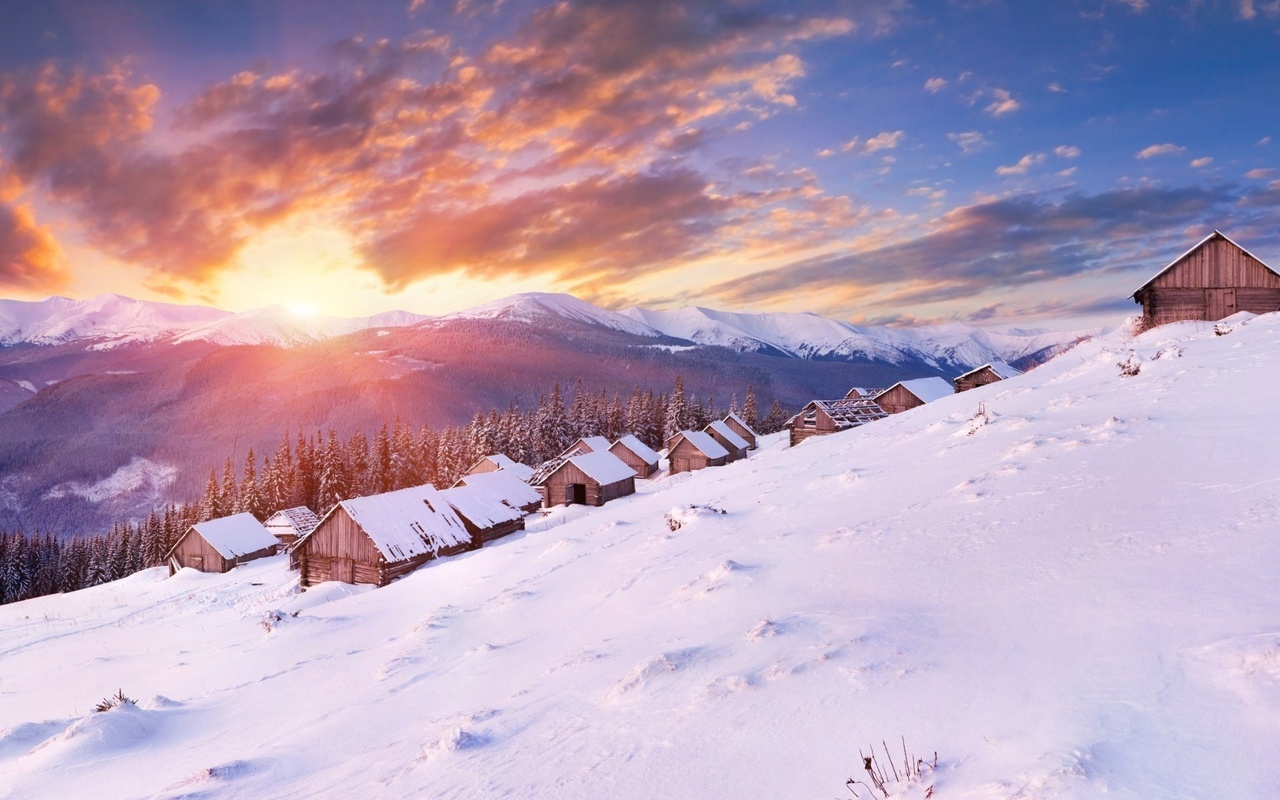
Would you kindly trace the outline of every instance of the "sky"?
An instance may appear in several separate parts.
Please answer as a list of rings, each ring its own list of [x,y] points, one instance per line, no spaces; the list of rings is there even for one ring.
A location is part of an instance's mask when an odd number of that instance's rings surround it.
[[[537,3],[518,0],[221,0],[52,0],[37,4],[0,0],[0,298],[126,296],[243,310],[270,305],[351,317],[398,309],[438,315],[523,291],[569,292],[606,308],[705,306],[740,311],[810,311],[862,324],[967,323],[1056,327],[1114,324],[1137,308],[1128,297],[1144,280],[1217,228],[1275,267],[1280,257],[1280,0],[816,0],[804,3],[684,0]]]

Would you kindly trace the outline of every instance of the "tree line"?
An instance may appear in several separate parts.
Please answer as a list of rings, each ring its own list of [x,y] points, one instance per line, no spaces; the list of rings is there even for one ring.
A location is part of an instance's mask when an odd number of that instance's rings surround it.
[[[711,396],[704,400],[686,394],[679,376],[669,394],[635,388],[624,402],[621,395],[586,391],[580,380],[567,401],[558,384],[528,412],[515,406],[476,414],[467,425],[434,429],[425,423],[416,427],[397,420],[384,425],[372,439],[360,431],[343,439],[335,429],[311,434],[284,432],[276,449],[261,458],[250,448],[238,473],[231,457],[226,458],[220,474],[212,469],[201,497],[152,511],[145,520],[117,522],[107,534],[64,540],[49,533],[34,535],[0,531],[0,604],[98,585],[163,563],[164,555],[192,524],[246,511],[261,520],[281,509],[306,505],[322,516],[339,501],[428,483],[448,487],[482,456],[499,453],[534,467],[559,454],[580,436],[603,436],[612,440],[630,432],[656,451],[677,431],[702,428],[725,415]],[[760,434],[780,431],[787,417],[777,400],[764,418],[759,416],[754,388],[749,386],[742,404],[733,396],[728,407]]]

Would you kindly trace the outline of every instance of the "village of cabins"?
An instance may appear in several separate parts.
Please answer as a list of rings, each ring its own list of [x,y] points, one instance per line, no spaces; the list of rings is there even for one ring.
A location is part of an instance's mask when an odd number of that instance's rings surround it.
[[[728,464],[746,458],[757,446],[757,435],[739,415],[732,413],[698,431],[684,430],[668,438],[661,455],[630,434],[612,443],[600,436],[583,437],[536,470],[498,453],[483,458],[449,489],[438,489],[430,484],[340,501],[321,518],[305,507],[280,510],[262,523],[247,512],[192,525],[165,555],[171,574],[182,568],[224,573],[241,563],[285,551],[304,588],[327,580],[382,586],[436,558],[473,550],[524,528],[527,516],[560,505],[600,506],[636,492],[636,480],[653,480]],[[1280,274],[1226,236],[1215,231],[1156,274],[1130,296],[1142,307],[1139,329],[1181,321],[1219,321],[1242,311],[1260,314],[1280,311]],[[811,437],[843,432],[981,386],[1017,377],[1021,371],[1001,361],[983,364],[949,381],[937,376],[900,381],[885,389],[851,388],[843,398],[810,402],[786,422],[791,447]]]

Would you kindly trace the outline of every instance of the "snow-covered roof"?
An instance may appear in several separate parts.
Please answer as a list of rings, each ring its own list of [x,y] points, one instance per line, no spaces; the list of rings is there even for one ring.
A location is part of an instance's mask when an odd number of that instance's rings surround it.
[[[748,449],[749,443],[735,432],[731,427],[721,420],[717,420],[710,423],[705,430],[709,433],[712,430],[724,437],[730,444],[739,449]]]
[[[225,559],[230,559],[276,546],[280,542],[251,514],[246,512],[231,516],[205,521],[191,527]]]
[[[602,485],[615,483],[636,475],[635,471],[606,449],[571,457],[568,461],[587,475]]]
[[[504,501],[519,507],[541,502],[541,496],[539,492],[513,473],[507,470],[464,476],[458,483],[464,486],[483,486],[488,491],[494,493]]]
[[[959,376],[953,380],[959,380],[974,374],[983,370],[989,368],[1001,379],[1008,379],[1023,374],[1023,372],[1002,361],[994,361],[982,365]]]
[[[303,506],[278,511],[266,520],[262,525],[274,533],[276,529],[284,529],[299,536],[304,536],[316,527],[320,520],[310,508]]]
[[[626,434],[619,438],[615,445],[621,445],[647,463],[656,465],[660,458],[658,454],[632,434]]]
[[[484,529],[523,518],[526,513],[517,505],[506,501],[499,492],[481,482],[473,484],[460,485],[439,492],[459,515],[478,527]]]
[[[820,408],[835,424],[841,430],[859,426],[876,420],[885,418],[889,415],[874,400],[845,398],[838,400],[815,400],[810,402],[798,413],[786,421],[785,426],[790,427],[798,420],[806,417]]]
[[[736,422],[752,435],[758,435],[756,431],[739,415],[735,412],[730,412],[724,419],[725,422],[732,420]]]
[[[877,398],[900,385],[923,402],[929,403],[954,394],[954,386],[948,381],[939,377],[927,377],[898,382],[876,396]]]
[[[504,454],[499,454],[486,455],[481,461],[488,461],[494,464],[500,470],[507,471],[514,474],[517,478],[524,480],[533,474],[534,469],[526,465],[515,461]]]
[[[589,436],[578,439],[564,452],[568,453],[576,448],[588,452],[597,452],[608,451],[611,445],[607,438],[600,436]]]
[[[678,439],[682,437],[709,458],[713,459],[728,456],[728,451],[706,432],[686,430],[676,434],[674,443],[670,446],[672,450],[678,443]]]
[[[1217,230],[1215,230],[1199,242],[1180,255],[1145,282],[1133,293],[1132,297],[1143,290],[1189,255],[1215,238],[1220,238],[1240,249],[1244,253],[1257,261],[1265,268],[1275,274],[1280,275],[1277,271],[1226,235]]]
[[[873,397],[885,390],[878,388],[872,388],[856,386],[851,388],[846,394],[845,399],[865,399]]]
[[[430,483],[391,492],[341,501],[326,517],[331,516],[341,507],[369,538],[388,561],[397,562],[469,541],[470,537],[464,525],[447,501]]]

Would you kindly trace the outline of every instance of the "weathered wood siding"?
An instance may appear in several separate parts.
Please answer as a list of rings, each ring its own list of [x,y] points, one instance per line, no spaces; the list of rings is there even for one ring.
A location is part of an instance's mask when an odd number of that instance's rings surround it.
[[[728,451],[727,463],[731,463],[746,457],[746,450],[733,444],[725,437],[713,428],[708,428],[705,432],[709,434],[713,439]]]
[[[983,369],[955,379],[954,382],[956,394],[1002,380],[990,367],[984,367]]]
[[[755,434],[732,418],[730,418],[724,421],[730,428],[748,443],[748,449],[753,450],[757,448],[757,440]]]
[[[225,573],[235,564],[234,559],[228,563],[195,529],[189,529],[171,552],[169,568],[171,576],[180,568],[193,568],[203,572],[214,573]]]
[[[611,447],[609,451],[633,469],[639,478],[649,478],[656,470],[656,464],[650,464],[630,450],[621,442],[616,442]]]
[[[895,414],[900,413],[925,404],[903,386],[895,386],[876,397],[876,402],[887,414]]]
[[[487,473],[497,471],[500,467],[490,459],[486,458],[481,460],[469,470],[466,474],[470,475]]]
[[[789,445],[793,447],[805,440],[814,436],[828,435],[835,433],[839,430],[834,421],[823,409],[815,407],[801,412],[790,429]]]
[[[1134,298],[1143,306],[1143,314],[1149,323],[1158,325],[1181,320],[1218,320],[1240,311],[1248,311],[1261,314],[1280,310],[1280,277],[1246,252],[1225,238],[1215,237],[1189,253],[1136,293]]]
[[[298,550],[302,586],[309,586],[329,580],[383,586],[391,579],[385,559],[370,539],[343,508],[339,507],[322,521]],[[424,558],[409,559],[417,565],[430,559],[429,555]],[[396,567],[402,566],[406,562],[397,562]]]
[[[714,459],[709,458],[688,440],[682,438],[676,446],[669,451],[668,456],[671,474],[695,471],[709,467],[722,466],[726,463],[726,457],[721,457]]]
[[[570,462],[566,462],[551,475],[539,490],[543,497],[543,507],[574,504],[573,485],[585,485],[585,505],[600,506],[612,500],[635,492],[634,476],[603,486]]]
[[[479,549],[481,545],[498,539],[525,528],[525,522],[523,518],[487,527],[483,527],[473,522],[459,510],[455,508],[455,512],[462,521],[471,538],[471,542],[467,549]]]

